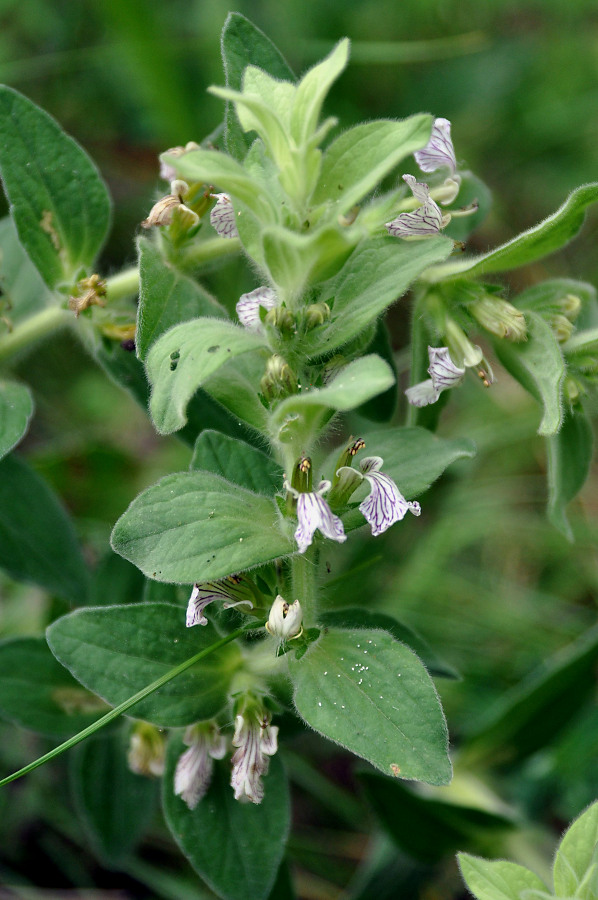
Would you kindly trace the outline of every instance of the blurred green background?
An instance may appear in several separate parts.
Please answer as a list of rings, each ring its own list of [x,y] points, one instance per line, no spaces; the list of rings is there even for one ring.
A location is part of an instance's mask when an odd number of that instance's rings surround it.
[[[468,247],[482,251],[551,214],[575,186],[598,178],[598,6],[584,0],[373,0],[353,3],[342,0],[266,0],[235,5],[271,37],[297,73],[312,65],[344,34],[352,38],[352,64],[333,89],[327,108],[346,127],[366,117],[398,117],[425,110],[451,119],[457,158],[491,186],[494,209]],[[598,485],[595,472],[570,513],[577,543],[570,545],[545,522],[545,447],[534,431],[540,416],[531,402],[501,369],[491,393],[467,383],[442,421],[441,433],[473,437],[479,448],[477,460],[455,467],[422,502],[426,519],[406,522],[376,543],[379,559],[349,583],[340,580],[329,593],[338,605],[364,599],[410,623],[464,677],[459,682],[438,682],[455,746],[505,693],[595,622]],[[61,0],[0,0],[0,77],[50,112],[96,161],[115,199],[114,228],[102,260],[105,275],[135,261],[134,237],[159,190],[157,155],[168,147],[205,137],[222,121],[222,103],[205,92],[209,84],[223,82],[218,40],[229,6],[221,0]],[[157,438],[145,416],[118,387],[108,382],[72,338],[65,336],[45,344],[19,363],[18,373],[34,387],[38,412],[21,452],[56,489],[74,516],[92,566],[104,557],[111,525],[137,492],[169,470],[187,467],[190,452],[175,439]],[[42,888],[119,887],[130,897],[202,897],[158,824],[125,875],[96,867],[88,846],[54,798],[68,793],[57,768],[38,772],[0,794],[0,882]],[[510,768],[494,768],[486,774],[490,786],[517,809],[529,843],[542,865],[557,833],[597,795],[598,717],[593,694],[570,702],[572,715],[564,727]],[[292,763],[298,826],[290,845],[301,897],[329,900],[349,881],[364,850],[353,833]],[[343,897],[464,898],[465,894],[451,856],[428,868],[405,857],[388,881]],[[513,274],[510,287],[513,293],[545,277],[568,276],[598,283],[598,213],[591,211],[581,236],[560,254]],[[41,592],[1,581],[0,635],[39,634],[50,618],[66,609],[48,603]],[[2,725],[1,771],[8,771],[47,748],[47,742]],[[235,298],[254,281],[240,262],[211,276],[210,287]],[[309,738],[296,752],[328,755],[320,764],[348,791],[354,786],[334,748],[314,748]],[[402,348],[407,314],[393,314],[398,352]],[[363,546],[354,544],[354,565],[362,565]],[[334,837],[334,860],[320,847]]]

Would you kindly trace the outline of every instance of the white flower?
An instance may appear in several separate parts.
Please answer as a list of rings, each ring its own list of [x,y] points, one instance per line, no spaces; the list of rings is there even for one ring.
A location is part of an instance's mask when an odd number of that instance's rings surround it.
[[[135,774],[158,777],[163,775],[165,766],[165,734],[149,723],[137,722],[131,734],[127,757],[129,767]]]
[[[421,407],[437,402],[441,392],[460,384],[465,374],[465,368],[461,368],[455,365],[450,356],[448,348],[444,347],[440,348],[428,347],[430,365],[427,371],[431,378],[408,388],[405,392],[410,404]]]
[[[437,118],[434,123],[430,139],[425,147],[413,154],[420,169],[426,173],[431,173],[442,167],[448,167],[452,175],[455,173],[457,167],[455,153],[451,137],[451,122],[444,118]]]
[[[325,536],[340,543],[346,540],[343,524],[340,518],[333,514],[328,504],[324,499],[322,495],[330,489],[332,483],[328,481],[321,481],[317,490],[313,492],[298,492],[286,481],[285,486],[297,499],[297,511],[298,525],[294,535],[300,553],[304,553],[311,544],[315,531],[319,530]]]
[[[302,610],[299,600],[295,600],[293,604],[290,604],[284,600],[282,596],[278,595],[272,605],[267,623],[266,628],[271,635],[278,638],[282,641],[286,641],[299,636],[302,632]]]
[[[392,524],[403,519],[407,512],[411,511],[413,515],[419,516],[421,512],[420,503],[406,501],[391,478],[380,471],[384,461],[379,457],[368,457],[361,460],[360,467],[364,479],[368,481],[371,491],[367,498],[358,507],[371,526],[372,535],[377,536],[387,530]]]
[[[270,715],[263,710],[259,716],[256,710],[244,715],[237,715],[232,745],[238,748],[233,755],[232,762],[231,786],[233,787],[235,799],[259,804],[264,797],[264,788],[260,778],[268,772],[269,759],[277,750],[278,727],[270,725]]]
[[[262,307],[267,310],[271,310],[279,305],[278,299],[274,291],[270,288],[265,286],[261,286],[249,293],[242,295],[236,305],[236,310],[239,320],[248,330],[259,331],[262,326],[259,313],[259,308]]]
[[[191,726],[187,728],[183,739],[188,748],[180,757],[177,763],[174,780],[174,793],[182,798],[191,810],[195,808],[208,789],[213,769],[213,759],[222,759],[226,751],[226,740],[215,725],[211,723],[207,726],[202,724]]]
[[[413,176],[406,174],[402,178],[409,186],[415,198],[421,204],[415,211],[401,213],[385,226],[391,236],[404,238],[433,236],[439,233],[449,222],[451,218],[449,214],[443,214],[437,204],[430,196],[428,184],[417,182]]]
[[[209,623],[204,614],[205,607],[215,600],[224,600],[223,608],[230,608],[242,604],[246,604],[253,607],[251,590],[246,580],[241,576],[234,575],[217,582],[195,583],[192,590],[188,603],[186,615],[186,626],[191,627],[198,624],[205,626]]]
[[[200,145],[193,141],[189,141],[185,146],[178,146],[165,151],[170,155],[178,158],[194,150],[200,150]],[[160,177],[167,181],[171,181],[177,178],[177,174],[176,170],[171,164],[161,160],[160,163]]]
[[[229,195],[225,193],[218,193],[213,195],[217,200],[210,213],[210,221],[212,226],[221,237],[226,238],[235,238],[239,236],[237,228],[234,209]]]

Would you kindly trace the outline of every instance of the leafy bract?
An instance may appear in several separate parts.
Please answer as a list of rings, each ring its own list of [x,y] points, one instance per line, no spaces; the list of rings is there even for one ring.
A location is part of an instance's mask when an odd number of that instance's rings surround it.
[[[215,892],[226,900],[267,900],[285,848],[290,821],[290,806],[287,780],[278,754],[271,758],[268,774],[262,778],[265,790],[263,801],[258,805],[236,801],[230,783],[230,766],[224,761],[215,763],[209,790],[192,812],[180,797],[174,794],[174,774],[177,761],[186,748],[179,735],[169,741],[166,772],[163,782],[163,805],[166,821],[177,843],[196,871]]]
[[[166,263],[157,247],[148,240],[141,238],[139,242],[139,259],[140,285],[138,315],[135,342],[138,357],[143,360],[152,344],[173,325],[200,317],[226,317],[226,313],[217,301],[194,280],[181,273]]]
[[[385,774],[435,784],[447,784],[451,777],[451,766],[447,753],[447,734],[443,713],[432,681],[425,668],[414,653],[385,632],[365,629],[361,630],[331,630],[321,636],[300,660],[290,659],[290,674],[295,686],[294,700],[298,712],[310,727],[370,762]]]
[[[211,430],[204,430],[196,442],[190,468],[213,472],[234,483],[254,492],[272,496],[283,487],[283,472],[280,466],[270,457],[261,451],[243,442]]]
[[[130,605],[80,609],[55,621],[47,630],[47,642],[55,656],[83,684],[113,706],[117,706],[176,666],[217,641],[219,636],[211,625],[190,629],[185,628],[183,610],[167,603],[145,603]],[[240,661],[240,654],[236,645],[228,644],[204,658],[132,708],[135,716],[165,727],[176,727],[214,716],[225,706],[231,678]]]
[[[420,114],[401,121],[378,120],[358,125],[344,132],[328,147],[324,155],[320,174],[311,203],[334,202],[339,213],[346,212],[369,193],[397,166],[400,161],[425,145],[429,139],[432,126],[432,116]]]
[[[504,366],[509,372],[543,407],[543,415],[537,432],[543,436],[554,435],[559,431],[563,420],[562,387],[565,374],[565,365],[559,344],[550,326],[538,313],[526,312],[527,332],[526,342],[513,343],[505,340],[497,340],[493,342],[497,355]]]
[[[457,857],[462,875],[469,889],[477,900],[522,900],[529,890],[531,898],[539,895],[534,895],[533,891],[539,891],[541,896],[546,896],[546,885],[532,872],[523,866],[503,860],[496,861],[483,859],[466,853],[459,853]]]
[[[263,347],[263,338],[258,335],[227,321],[211,318],[199,318],[174,326],[153,344],[147,356],[147,373],[153,387],[149,410],[159,433],[167,434],[182,428],[187,421],[186,407],[196,390],[222,365],[236,356]]]
[[[497,248],[479,256],[457,260],[444,266],[440,266],[430,271],[428,280],[437,281],[467,272],[470,275],[482,275],[509,270],[531,263],[548,255],[564,246],[576,236],[582,226],[587,207],[598,200],[598,183],[591,183],[578,188],[571,193],[565,202],[557,211],[537,225],[529,229]]]
[[[312,356],[317,357],[332,352],[355,338],[390,305],[403,295],[412,282],[430,266],[447,258],[453,249],[453,242],[441,236],[417,242],[405,242],[386,236],[366,240],[356,248],[338,274],[325,283],[320,299],[333,304],[330,323],[315,330],[307,338],[305,344],[306,351]]]
[[[295,549],[290,538],[282,532],[275,503],[209,472],[194,471],[167,476],[138,496],[116,524],[112,536],[113,548],[140,568],[146,576],[161,581],[184,583],[219,579],[290,553]]]
[[[11,454],[0,461],[0,567],[17,580],[32,582],[77,604],[84,601],[88,590],[88,574],[72,522],[47,484],[27,465]]]
[[[43,637],[19,637],[0,643],[0,716],[28,729],[53,737],[68,737],[93,723],[106,709],[105,704],[79,684],[63,666],[59,664],[50,651]]]
[[[21,440],[28,428],[30,419],[33,413],[33,398],[30,391],[26,385],[11,381],[0,380],[0,459],[6,455]]]
[[[569,827],[562,839],[555,857],[553,872],[555,894],[565,897],[574,897],[580,900],[593,900],[598,894],[598,801],[589,806]]]
[[[548,518],[570,541],[574,538],[566,513],[566,507],[577,495],[583,486],[589,474],[593,450],[593,430],[590,420],[580,408],[566,411],[562,427],[558,433],[547,438],[548,486]]]
[[[92,264],[103,244],[110,223],[111,205],[106,188],[94,164],[80,146],[62,131],[54,119],[12,88],[0,85],[0,171],[20,240],[47,285],[53,287],[62,282],[69,283]]]

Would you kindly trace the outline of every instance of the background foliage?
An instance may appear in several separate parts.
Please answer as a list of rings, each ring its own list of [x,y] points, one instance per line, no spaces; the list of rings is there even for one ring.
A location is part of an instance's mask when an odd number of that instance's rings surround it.
[[[345,755],[311,735],[301,735],[283,760],[292,779],[295,823],[289,850],[298,896],[328,900],[345,888],[347,898],[438,896],[455,900],[467,896],[454,861],[455,849],[518,858],[544,876],[558,832],[596,796],[598,735],[593,678],[596,656],[595,617],[597,484],[595,474],[569,512],[576,543],[570,544],[545,520],[545,456],[526,394],[499,368],[499,384],[488,393],[466,383],[439,430],[443,436],[474,438],[479,456],[455,465],[426,498],[426,530],[408,523],[378,539],[376,563],[331,587],[339,605],[368,602],[374,611],[399,613],[462,678],[437,682],[455,747],[465,746],[452,789],[464,801],[480,792],[495,792],[496,828],[482,827],[474,814],[447,821],[445,809],[412,805],[410,791],[398,785],[390,816],[376,775],[348,767]],[[269,34],[296,71],[303,71],[345,34],[353,40],[351,65],[329,99],[344,126],[374,116],[402,117],[423,110],[452,119],[456,149],[493,190],[494,210],[469,245],[480,253],[551,213],[577,184],[596,179],[598,44],[598,14],[593,3],[569,0],[464,2],[458,0],[342,3],[335,0],[274,3],[269,0],[235,6]],[[1,0],[0,80],[17,88],[55,116],[95,159],[115,198],[115,219],[101,266],[106,273],[134,260],[133,236],[157,194],[157,154],[169,146],[201,138],[219,124],[222,103],[204,92],[209,83],[222,83],[218,36],[229,7],[224,2],[79,0],[32,0],[26,5]],[[0,635],[39,635],[56,616],[81,603],[111,604],[142,590],[137,571],[107,552],[111,525],[139,491],[165,473],[188,466],[189,450],[174,437],[159,438],[131,399],[105,378],[67,335],[45,344],[19,363],[34,391],[38,410],[19,455],[54,488],[73,516],[95,578],[89,588],[76,570],[57,599],[1,575]],[[98,829],[84,816],[82,833],[71,810],[84,808],[84,767],[102,765],[103,746],[84,745],[68,779],[64,759],[0,792],[0,882],[26,888],[119,887],[130,897],[202,897],[155,811],[155,797],[129,793],[121,816],[149,827],[142,844],[123,855],[118,834],[99,848],[105,867],[95,862]],[[598,282],[597,219],[594,210],[579,238],[563,252],[513,274],[512,289],[519,291],[545,277],[569,277]],[[53,745],[49,741],[4,723],[0,728],[0,765],[7,772]],[[207,279],[216,296],[235,299],[253,283],[241,263],[215,269]],[[397,347],[405,344],[409,307],[402,303],[389,315]],[[494,716],[496,741],[474,738]],[[357,540],[350,545],[355,568],[367,559]],[[504,831],[504,816],[518,824],[517,841]],[[272,897],[286,896],[283,871]],[[508,758],[496,756],[498,742],[510,750]]]

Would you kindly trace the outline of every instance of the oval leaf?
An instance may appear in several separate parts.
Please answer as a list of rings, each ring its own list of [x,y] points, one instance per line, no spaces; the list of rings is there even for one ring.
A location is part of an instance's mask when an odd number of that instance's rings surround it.
[[[138,496],[116,524],[112,537],[113,548],[140,568],[148,577],[161,581],[184,583],[217,580],[292,552],[295,548],[292,541],[279,529],[277,511],[273,501],[244,489],[208,472],[196,471],[168,476]]]
[[[212,472],[232,482],[256,493],[272,496],[282,488],[284,477],[283,470],[271,457],[254,447],[216,431],[204,430],[196,442],[190,468]]]
[[[214,372],[228,361],[241,354],[263,347],[263,338],[230,322],[212,318],[199,318],[173,327],[152,346],[147,357],[147,370],[149,379],[153,386],[150,409],[157,430],[163,434],[171,433],[183,427],[187,421],[186,407],[195,392]]]
[[[177,843],[196,871],[215,892],[226,900],[265,900],[269,895],[285,848],[290,819],[290,807],[287,779],[278,755],[271,758],[268,774],[264,777],[265,795],[260,805],[236,802],[230,783],[230,766],[225,761],[215,764],[210,788],[194,810],[190,811],[182,799],[174,794],[174,773],[179,756],[186,748],[179,736],[169,742],[166,772],[163,783],[163,805],[166,821]]]
[[[312,728],[370,762],[386,774],[433,784],[447,784],[452,772],[447,752],[447,732],[443,713],[432,681],[425,668],[413,652],[384,632],[373,630],[331,630],[315,643],[300,660],[290,659],[290,673],[295,685],[295,702],[298,712]]]
[[[33,413],[33,398],[27,386],[14,382],[0,380],[0,459],[6,455],[21,439],[28,429],[30,419]]]
[[[146,603],[131,605],[80,609],[57,620],[47,630],[48,645],[56,657],[80,682],[115,707],[178,665],[218,640],[219,636],[211,625],[190,629],[185,628],[184,612],[173,605],[162,603]],[[240,655],[236,645],[228,644],[211,654],[133,707],[135,716],[165,727],[176,727],[214,716],[225,706],[231,677],[240,660]]]
[[[598,802],[595,802],[572,823],[561,840],[554,862],[554,884],[555,894],[565,897],[575,897],[581,900],[591,900],[595,897],[598,883]]]
[[[529,891],[541,891],[540,896],[546,896],[546,885],[530,870],[518,864],[502,860],[495,861],[476,857],[466,853],[459,853],[457,857],[463,878],[467,886],[477,900],[520,900]]]
[[[81,268],[86,269],[91,266],[102,246],[110,223],[111,205],[108,193],[95,165],[80,146],[62,130],[54,119],[12,88],[0,85],[0,172],[21,243],[48,286],[53,287],[62,282],[71,282]]]

